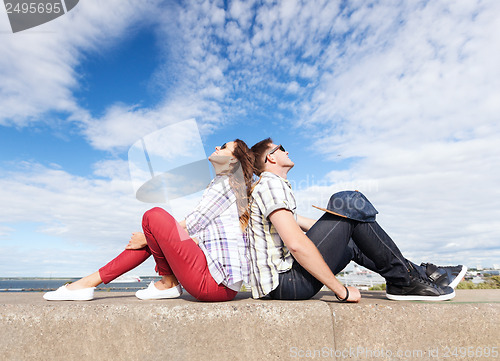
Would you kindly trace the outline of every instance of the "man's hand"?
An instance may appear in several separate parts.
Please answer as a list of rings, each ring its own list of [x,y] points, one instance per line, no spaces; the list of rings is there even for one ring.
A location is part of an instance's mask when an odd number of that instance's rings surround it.
[[[357,288],[350,286],[348,288],[347,286],[349,293],[349,297],[347,301],[348,302],[356,303],[360,301],[361,297],[360,291]]]
[[[134,250],[135,249],[141,249],[148,245],[145,236],[142,232],[134,232],[131,237],[129,241],[129,242],[125,248],[126,249]]]

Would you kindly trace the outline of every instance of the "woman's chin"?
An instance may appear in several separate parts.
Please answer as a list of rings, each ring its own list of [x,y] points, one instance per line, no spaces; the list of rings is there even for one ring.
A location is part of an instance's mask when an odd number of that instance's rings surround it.
[[[209,156],[208,159],[211,163],[215,165],[215,164],[220,165],[225,165],[229,164],[229,161],[231,157],[227,156],[224,156],[216,155],[213,154]]]

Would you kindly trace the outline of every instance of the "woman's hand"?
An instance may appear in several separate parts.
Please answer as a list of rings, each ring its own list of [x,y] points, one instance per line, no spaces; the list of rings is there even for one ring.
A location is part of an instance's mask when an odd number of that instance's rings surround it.
[[[184,229],[187,231],[186,220],[183,220],[179,222],[179,225]]]
[[[148,245],[145,236],[142,232],[134,232],[131,237],[129,241],[129,242],[125,248],[126,249],[134,250],[135,249],[141,249]]]

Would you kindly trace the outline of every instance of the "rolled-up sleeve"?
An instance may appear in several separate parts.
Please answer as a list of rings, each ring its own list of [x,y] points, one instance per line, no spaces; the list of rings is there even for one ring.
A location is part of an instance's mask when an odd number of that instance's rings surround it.
[[[266,179],[256,191],[257,192],[253,197],[265,218],[268,218],[271,213],[280,209],[286,209],[291,211],[295,214],[296,209],[294,196],[287,184],[277,179]]]

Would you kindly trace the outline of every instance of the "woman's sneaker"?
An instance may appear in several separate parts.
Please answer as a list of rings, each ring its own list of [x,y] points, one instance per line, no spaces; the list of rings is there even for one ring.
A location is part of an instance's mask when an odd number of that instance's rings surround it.
[[[447,287],[456,288],[459,283],[464,277],[467,271],[467,267],[462,265],[452,266],[437,266],[431,263],[422,263],[420,266],[424,268],[426,274],[429,279],[440,287]]]
[[[136,292],[136,297],[143,300],[157,299],[161,299],[176,298],[182,296],[182,289],[180,284],[165,290],[160,290],[155,287],[155,282],[151,281],[150,285],[146,289],[140,290]]]
[[[85,301],[92,300],[94,295],[94,291],[95,287],[81,289],[75,290],[70,290],[64,285],[57,289],[58,290],[48,292],[43,295],[43,298],[50,301]]]
[[[440,287],[434,283],[420,276],[420,274],[414,269],[410,274],[410,284],[407,286],[399,286],[387,282],[386,289],[386,296],[388,299],[402,301],[415,301],[413,300],[422,301],[442,301],[449,300],[455,297],[455,291],[450,287]]]

